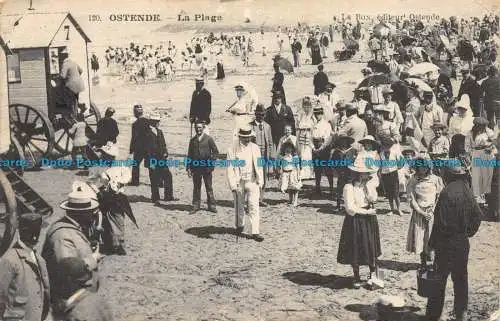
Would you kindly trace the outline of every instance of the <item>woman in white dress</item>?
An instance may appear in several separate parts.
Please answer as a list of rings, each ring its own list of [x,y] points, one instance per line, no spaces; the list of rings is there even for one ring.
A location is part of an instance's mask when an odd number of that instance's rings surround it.
[[[472,110],[470,106],[470,100],[469,95],[465,94],[461,97],[460,101],[455,104],[455,108],[454,115],[450,118],[448,134],[450,138],[457,134],[461,134],[465,136],[469,135],[473,126],[473,121],[474,119]]]
[[[312,151],[313,147],[312,136],[312,130],[316,121],[314,115],[312,111],[312,106],[311,97],[307,96],[303,98],[302,107],[303,109],[299,116],[299,119],[297,123],[298,152],[300,159],[302,160],[308,161],[312,160]],[[303,166],[300,171],[300,176],[302,180],[313,179],[314,175],[313,168],[310,166]]]
[[[494,131],[487,127],[488,125],[488,120],[482,117],[477,117],[473,120],[474,125],[471,132],[471,135],[466,137],[466,150],[469,145],[472,156],[472,166],[471,170],[472,184],[472,190],[477,202],[482,205],[486,203],[485,194],[489,194],[491,191],[491,184],[493,176],[494,168],[490,163],[496,159],[497,150],[493,142],[496,140]],[[476,160],[480,158],[480,162]]]

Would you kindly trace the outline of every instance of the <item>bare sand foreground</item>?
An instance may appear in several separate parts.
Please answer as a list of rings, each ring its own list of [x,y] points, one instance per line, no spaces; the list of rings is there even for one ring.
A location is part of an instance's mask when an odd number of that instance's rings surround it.
[[[408,321],[415,320],[425,312],[425,300],[416,294],[416,270],[418,258],[405,252],[406,235],[410,217],[408,204],[402,206],[408,213],[402,217],[384,215],[388,205],[384,199],[377,204],[382,243],[381,266],[385,273],[385,289],[376,291],[348,289],[351,267],[336,264],[336,256],[343,215],[333,210],[333,202],[327,198],[310,200],[311,190],[307,184],[300,196],[301,206],[292,210],[286,204],[287,196],[278,192],[276,181],[272,181],[265,198],[272,206],[261,209],[261,231],[266,240],[262,243],[242,238],[237,242],[233,233],[234,219],[231,194],[227,186],[225,169],[217,169],[213,178],[219,214],[202,211],[194,215],[188,215],[192,196],[192,184],[183,168],[172,168],[175,195],[180,201],[154,206],[149,202],[150,188],[146,171],[141,172],[141,187],[127,187],[126,192],[130,197],[140,228],[127,224],[127,256],[106,257],[101,265],[102,285],[100,293],[111,303],[117,321],[160,320],[376,320],[376,312],[369,304],[380,294],[402,295],[414,309],[403,318]],[[119,142],[122,160],[127,156],[130,133],[129,117],[133,103],[141,103],[148,109],[160,108],[166,117],[161,123],[172,158],[181,158],[186,153],[190,128],[186,119],[194,83],[191,79],[159,84],[133,86],[116,83],[114,79],[102,77],[102,85],[93,89],[93,99],[102,110],[109,105],[116,108],[121,131]],[[470,320],[487,320],[490,314],[499,308],[498,223],[485,222],[471,242],[469,270]],[[229,76],[222,84],[211,80],[207,86],[213,96],[213,122],[211,130],[222,152],[227,148],[232,129],[231,118],[222,111],[234,100],[233,84],[242,76]],[[62,169],[46,169],[25,174],[26,181],[55,206],[65,198],[74,179],[82,179],[77,173]],[[355,80],[359,78],[361,65],[352,62],[326,66],[342,97],[350,99]],[[312,78],[286,75],[285,86],[288,102],[312,92]],[[255,86],[265,105],[270,102],[271,68],[247,79]],[[452,309],[453,296],[450,282],[447,292],[444,319]],[[314,69],[306,65],[302,75],[311,75]],[[52,219],[63,213],[57,208]],[[369,271],[363,271],[365,278]]]

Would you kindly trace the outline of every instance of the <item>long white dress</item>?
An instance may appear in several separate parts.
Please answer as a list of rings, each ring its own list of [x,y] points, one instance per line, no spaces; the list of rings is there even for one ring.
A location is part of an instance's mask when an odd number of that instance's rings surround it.
[[[491,191],[491,184],[493,176],[494,167],[490,165],[482,165],[473,163],[475,158],[479,158],[482,162],[495,160],[497,151],[494,146],[487,148],[480,148],[491,144],[495,137],[494,131],[489,128],[486,128],[486,132],[479,134],[473,140],[472,136],[469,136],[471,147],[473,165],[471,169],[472,189],[474,196],[479,203],[485,203],[484,194],[489,194]]]
[[[316,121],[312,112],[308,114],[303,113],[299,116],[299,120],[297,124],[298,153],[301,160],[309,161],[312,160],[312,150],[313,146],[312,139],[312,132],[314,125]],[[313,179],[314,175],[313,166],[302,166],[300,173],[300,177],[302,180]]]

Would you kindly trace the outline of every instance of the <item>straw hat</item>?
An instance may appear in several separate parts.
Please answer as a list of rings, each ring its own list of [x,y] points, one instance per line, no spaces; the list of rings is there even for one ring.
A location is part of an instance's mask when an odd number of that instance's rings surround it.
[[[380,144],[373,136],[369,135],[368,135],[363,138],[364,139],[359,140],[359,143],[362,144],[366,143],[370,143],[376,146],[377,150],[380,146]]]
[[[447,128],[447,126],[439,121],[435,121],[431,126],[431,129],[443,129]]]
[[[149,120],[154,121],[160,121],[161,119],[161,115],[158,113],[154,112],[149,115]]]
[[[96,200],[92,198],[94,195],[87,191],[85,191],[79,186],[68,195],[68,199],[60,204],[60,207],[65,210],[78,211],[85,211],[92,210],[98,208],[99,204]]]
[[[253,136],[252,132],[252,128],[249,126],[245,126],[240,128],[239,127],[238,136],[241,137],[251,137]]]

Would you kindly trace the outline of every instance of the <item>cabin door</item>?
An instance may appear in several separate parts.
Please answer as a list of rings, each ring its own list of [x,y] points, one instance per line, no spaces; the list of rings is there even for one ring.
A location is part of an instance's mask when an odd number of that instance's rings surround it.
[[[50,105],[51,111],[48,115],[57,117],[56,115],[69,115],[73,113],[73,109],[68,106],[66,97],[67,93],[67,89],[65,86],[63,79],[61,79],[60,74],[64,58],[61,53],[65,47],[50,47],[48,51],[49,62],[48,67],[49,94],[51,98],[50,101],[51,101]]]

